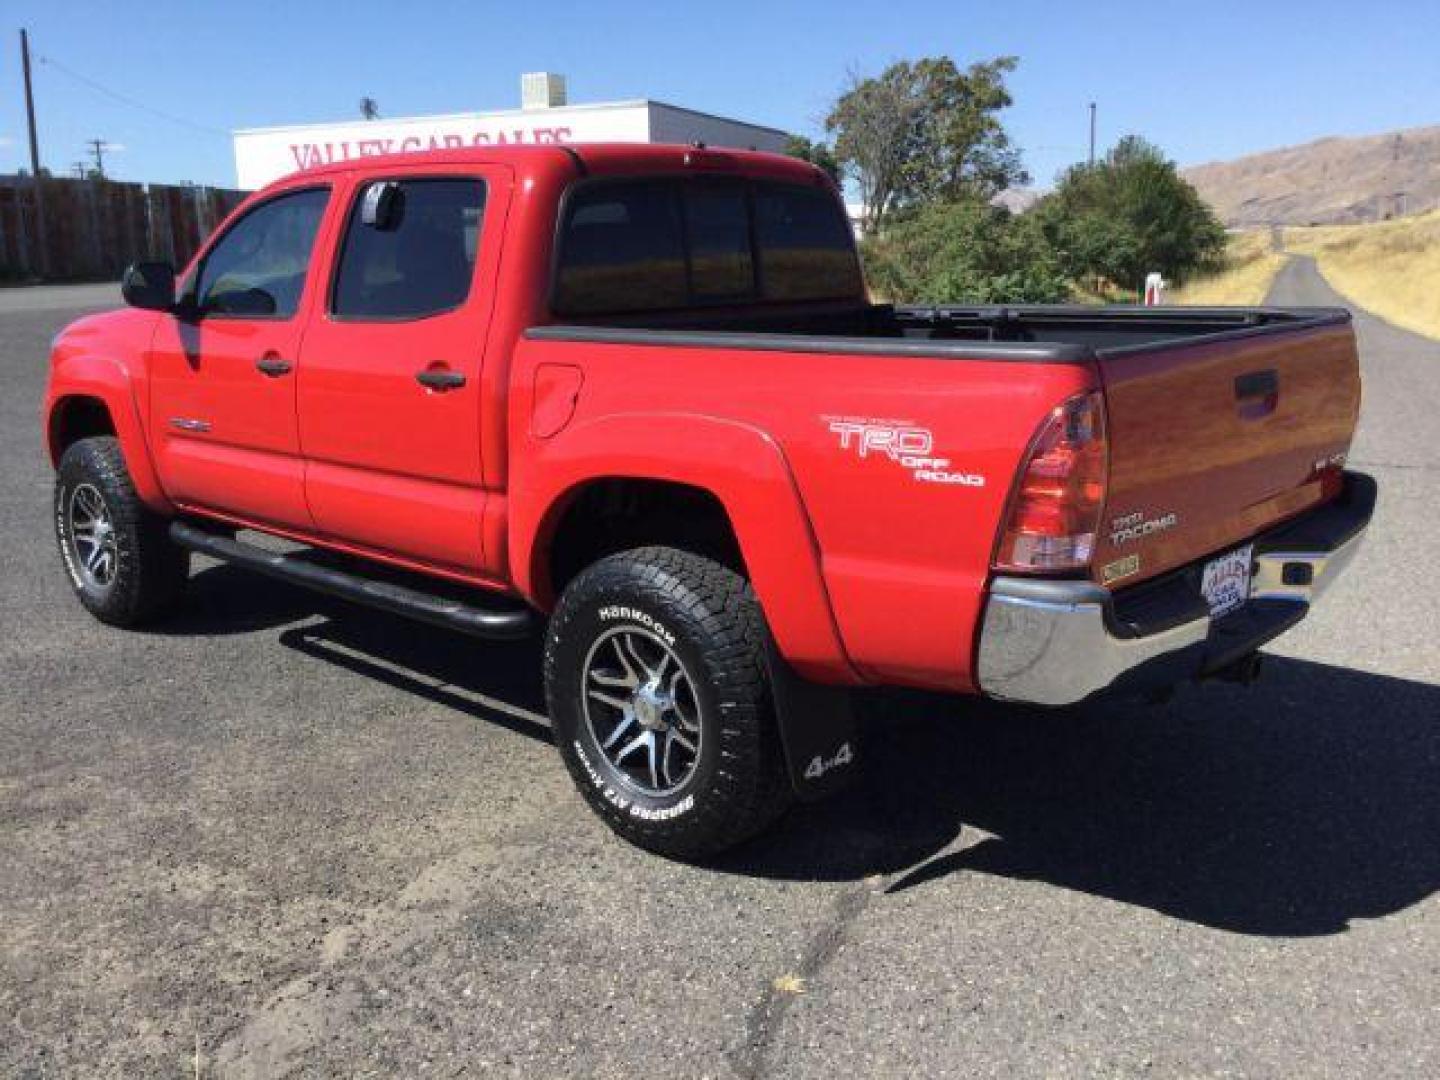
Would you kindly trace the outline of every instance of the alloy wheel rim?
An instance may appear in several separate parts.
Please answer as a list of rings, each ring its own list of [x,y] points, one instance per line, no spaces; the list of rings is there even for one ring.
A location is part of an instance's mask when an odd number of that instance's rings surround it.
[[[68,507],[69,531],[76,564],[84,581],[95,588],[108,589],[114,581],[118,567],[118,546],[113,518],[103,496],[95,486],[87,483],[78,485],[71,494]]]
[[[638,627],[626,626],[608,630],[591,645],[582,671],[584,716],[592,738],[609,765],[629,787],[648,797],[665,797],[681,789],[694,775],[704,742],[700,706],[694,684],[677,654],[659,636]]]

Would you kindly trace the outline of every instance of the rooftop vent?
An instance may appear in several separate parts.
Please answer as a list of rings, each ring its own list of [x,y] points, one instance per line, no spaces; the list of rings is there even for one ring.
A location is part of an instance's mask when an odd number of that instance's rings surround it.
[[[524,73],[521,78],[522,104],[523,109],[540,109],[567,105],[566,81],[563,75],[546,72]]]

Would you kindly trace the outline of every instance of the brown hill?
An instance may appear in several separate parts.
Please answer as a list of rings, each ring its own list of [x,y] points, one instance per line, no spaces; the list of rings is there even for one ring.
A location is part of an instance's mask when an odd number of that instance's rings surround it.
[[[1333,138],[1186,169],[1184,174],[1229,226],[1240,227],[1274,223],[1298,225],[1363,222],[1440,208],[1440,125],[1364,137]]]

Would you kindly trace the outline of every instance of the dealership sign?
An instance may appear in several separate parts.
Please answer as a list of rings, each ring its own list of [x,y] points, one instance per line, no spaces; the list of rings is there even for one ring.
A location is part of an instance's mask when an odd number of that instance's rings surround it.
[[[645,101],[615,105],[564,107],[503,113],[467,114],[386,121],[381,120],[242,131],[233,134],[239,187],[252,190],[289,173],[383,154],[497,145],[603,141],[644,142],[651,140],[650,107]]]

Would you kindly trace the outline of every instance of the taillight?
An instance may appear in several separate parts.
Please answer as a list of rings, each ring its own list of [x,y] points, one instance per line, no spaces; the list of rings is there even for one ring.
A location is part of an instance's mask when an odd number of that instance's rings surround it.
[[[1054,408],[1033,438],[1009,504],[1007,519],[995,560],[995,569],[1033,573],[1076,570],[1089,565],[1104,502],[1108,467],[1103,396],[1099,390],[1078,394]]]

